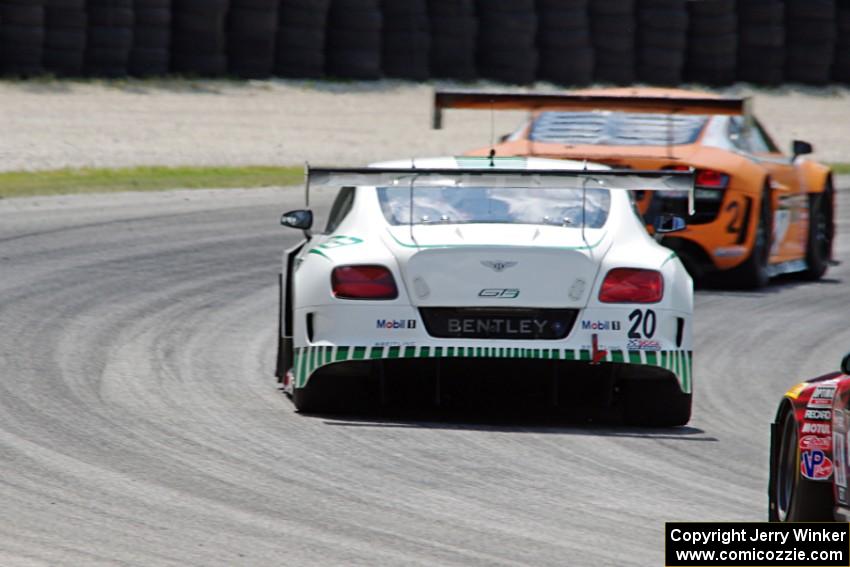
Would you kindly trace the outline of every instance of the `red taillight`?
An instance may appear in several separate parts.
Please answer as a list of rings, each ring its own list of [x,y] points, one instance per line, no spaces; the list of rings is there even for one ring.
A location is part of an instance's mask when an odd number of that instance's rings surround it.
[[[395,299],[399,294],[392,274],[386,267],[377,265],[356,265],[338,267],[333,270],[331,278],[332,290],[335,297],[343,299]]]
[[[716,170],[706,169],[697,169],[695,172],[695,187],[717,190],[723,190],[729,185],[729,175]],[[682,165],[669,166],[667,169],[679,171],[687,171],[691,167]]]
[[[661,300],[663,295],[663,278],[660,272],[653,270],[648,270],[633,268],[615,268],[608,272],[602,285],[599,296],[599,301],[607,303],[655,303]]]

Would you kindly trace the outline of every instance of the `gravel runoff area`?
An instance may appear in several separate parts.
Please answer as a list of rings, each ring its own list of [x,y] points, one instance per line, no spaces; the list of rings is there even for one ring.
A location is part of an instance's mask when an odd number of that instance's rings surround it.
[[[51,169],[65,167],[112,167],[149,165],[294,165],[309,159],[312,163],[358,165],[372,161],[428,155],[446,155],[489,144],[492,120],[486,111],[448,111],[443,131],[430,130],[431,94],[435,86],[458,87],[449,83],[416,84],[394,81],[368,83],[350,82],[263,81],[248,82],[171,80],[154,81],[38,81],[0,82],[0,171]],[[777,90],[756,90],[736,86],[721,92],[753,95],[757,114],[784,149],[794,137],[814,143],[817,159],[834,162],[850,160],[850,89],[834,87],[824,88],[788,87]],[[496,135],[512,131],[526,116],[521,112],[494,113],[492,128]],[[461,88],[504,88],[497,85],[482,83]],[[552,90],[552,86],[541,85],[538,90]]]

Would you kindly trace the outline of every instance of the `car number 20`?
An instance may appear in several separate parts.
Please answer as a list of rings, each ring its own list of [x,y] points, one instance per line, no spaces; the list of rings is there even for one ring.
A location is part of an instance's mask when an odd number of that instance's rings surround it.
[[[628,332],[628,338],[636,339],[643,338],[652,338],[656,330],[657,320],[655,312],[650,309],[645,310],[635,309],[628,316],[631,326]]]

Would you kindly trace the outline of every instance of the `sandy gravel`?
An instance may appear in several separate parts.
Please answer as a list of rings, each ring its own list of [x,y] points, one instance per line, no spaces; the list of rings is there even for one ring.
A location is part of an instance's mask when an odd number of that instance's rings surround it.
[[[488,112],[452,111],[447,114],[446,130],[430,130],[431,94],[434,86],[392,81],[372,83],[338,83],[279,81],[241,83],[220,81],[152,81],[87,82],[37,81],[33,82],[0,82],[0,170],[40,169],[73,166],[297,164],[309,159],[313,163],[355,164],[418,155],[452,154],[489,143],[491,126]],[[767,92],[735,87],[725,92],[754,94],[757,113],[784,148],[794,137],[814,142],[819,160],[850,161],[850,90],[843,88],[812,89],[800,87]],[[497,113],[494,126],[497,134],[512,130],[524,118],[524,113]],[[474,87],[500,88],[484,82]]]

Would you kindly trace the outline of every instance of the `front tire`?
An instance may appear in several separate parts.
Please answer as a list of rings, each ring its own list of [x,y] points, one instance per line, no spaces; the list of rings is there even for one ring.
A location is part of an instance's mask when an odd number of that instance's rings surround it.
[[[829,182],[822,193],[809,195],[809,224],[806,255],[806,269],[802,274],[805,279],[812,280],[818,280],[824,275],[828,267],[832,246],[831,222],[832,190],[831,182]]]
[[[686,425],[690,420],[692,409],[692,394],[682,392],[677,380],[673,379],[667,380],[631,380],[624,383],[622,388],[625,396],[625,422],[630,425],[652,427],[672,427]]]
[[[791,407],[787,405],[777,427],[776,456],[772,471],[770,520],[784,522],[817,521],[832,521],[833,501],[832,482],[811,481],[800,474],[800,453],[798,437],[798,425]]]

